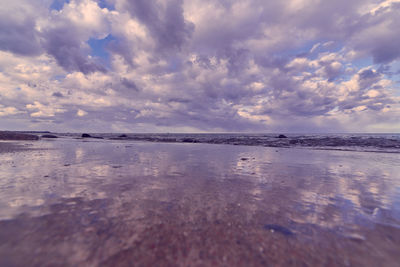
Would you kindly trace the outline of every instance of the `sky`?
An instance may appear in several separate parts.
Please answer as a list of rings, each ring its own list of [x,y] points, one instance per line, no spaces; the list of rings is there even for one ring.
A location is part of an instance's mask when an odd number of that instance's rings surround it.
[[[279,132],[285,133],[400,132],[400,0],[206,0],[0,0],[0,130],[46,130],[60,132]]]

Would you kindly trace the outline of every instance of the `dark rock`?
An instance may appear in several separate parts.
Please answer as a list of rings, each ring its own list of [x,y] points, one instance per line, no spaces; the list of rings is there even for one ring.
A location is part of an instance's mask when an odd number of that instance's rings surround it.
[[[288,137],[282,134],[281,134],[277,137],[280,138],[286,138]]]
[[[37,140],[40,138],[36,135],[29,134],[16,132],[5,131],[0,131],[0,140]]]
[[[246,161],[250,159],[248,158],[241,158],[242,161]]]
[[[264,224],[264,229],[267,230],[274,231],[282,234],[286,236],[291,236],[295,234],[289,229],[283,226],[275,224],[266,224],[265,226]]]
[[[122,135],[117,136],[120,138],[126,138],[128,136],[126,134],[122,134]]]
[[[87,138],[100,139],[105,139],[102,137],[92,136],[92,135],[85,133],[83,133],[81,137],[83,138]]]
[[[58,136],[47,134],[40,136],[43,138],[58,138]]]
[[[187,143],[194,143],[197,141],[191,138],[184,138],[183,137],[182,142]]]

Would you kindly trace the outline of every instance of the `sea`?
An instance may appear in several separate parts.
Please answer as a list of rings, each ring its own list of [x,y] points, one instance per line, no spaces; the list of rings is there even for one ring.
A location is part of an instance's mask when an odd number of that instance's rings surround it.
[[[324,150],[335,150],[348,151],[371,152],[396,153],[400,153],[400,133],[371,134],[373,133],[365,134],[352,133],[338,134],[275,134],[270,133],[266,134],[260,133],[255,134],[231,133],[88,133],[89,137],[83,137],[82,133],[55,133],[56,137],[63,138],[85,139],[89,141],[107,141],[116,140],[156,142],[169,143],[199,143],[216,144],[271,147],[284,148],[298,148]],[[44,136],[43,134],[35,133],[40,136]]]

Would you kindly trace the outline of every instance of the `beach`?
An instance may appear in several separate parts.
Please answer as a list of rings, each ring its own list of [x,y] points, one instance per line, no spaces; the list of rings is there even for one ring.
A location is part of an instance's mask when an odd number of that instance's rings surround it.
[[[269,147],[217,144],[148,142],[144,141],[60,138],[53,140],[0,142],[0,266],[251,266],[397,266],[400,261],[400,158],[398,153],[326,150],[291,147]]]

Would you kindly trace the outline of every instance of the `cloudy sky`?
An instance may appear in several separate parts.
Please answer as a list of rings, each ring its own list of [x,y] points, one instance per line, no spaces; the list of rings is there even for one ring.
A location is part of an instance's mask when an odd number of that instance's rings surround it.
[[[31,130],[111,132],[400,132],[400,0],[171,0],[0,0],[0,130]]]

